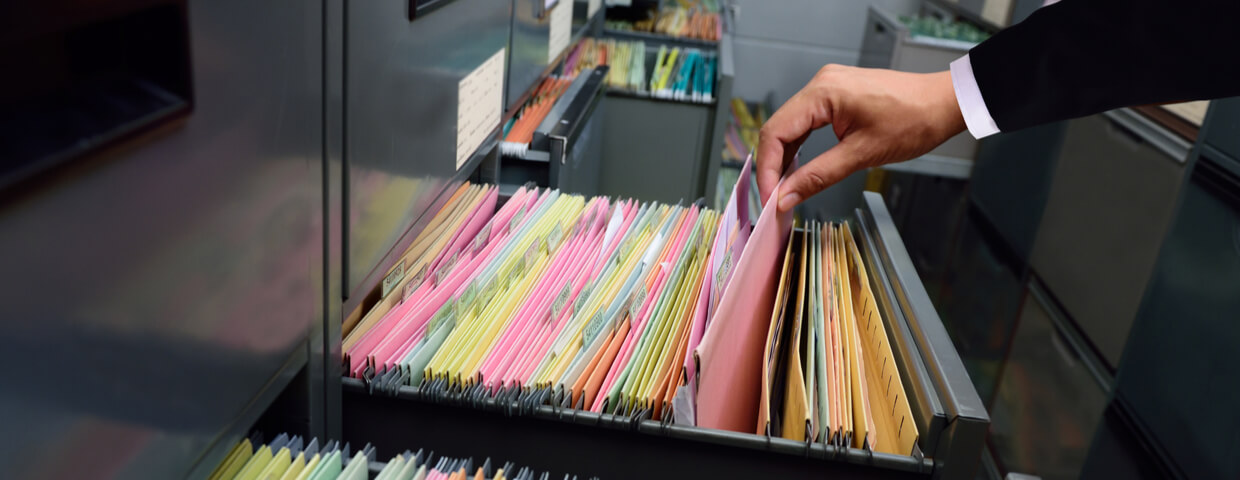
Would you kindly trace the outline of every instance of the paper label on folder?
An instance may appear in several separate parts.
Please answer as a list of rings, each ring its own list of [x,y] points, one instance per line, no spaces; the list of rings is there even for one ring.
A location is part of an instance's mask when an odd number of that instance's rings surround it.
[[[550,20],[549,31],[548,58],[547,62],[550,64],[555,61],[562,51],[568,46],[571,41],[572,33],[572,21],[574,1],[562,0],[555,6],[549,14]]]
[[[382,298],[386,298],[391,291],[405,278],[405,262],[402,260],[384,279],[382,283]]]
[[[458,88],[456,170],[462,168],[472,154],[485,141],[487,136],[499,125],[502,114],[502,99],[506,48],[501,48],[491,57],[459,81]]]

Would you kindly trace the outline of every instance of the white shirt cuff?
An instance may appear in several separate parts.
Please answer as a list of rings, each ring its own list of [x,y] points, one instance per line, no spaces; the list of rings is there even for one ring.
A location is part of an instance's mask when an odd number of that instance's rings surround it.
[[[957,101],[969,131],[977,140],[1000,132],[985,103],[974,75],[969,56],[966,54],[950,64],[950,72]]]

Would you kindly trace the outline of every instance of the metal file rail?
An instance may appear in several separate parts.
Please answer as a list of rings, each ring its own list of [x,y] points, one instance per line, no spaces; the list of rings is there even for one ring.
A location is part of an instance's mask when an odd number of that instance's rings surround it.
[[[950,340],[924,290],[880,195],[866,192],[852,219],[855,223],[877,300],[882,310],[918,426],[922,433],[918,450],[911,455],[891,455],[871,451],[679,425],[651,420],[648,411],[631,411],[626,415],[604,414],[578,410],[565,397],[552,390],[502,390],[492,395],[479,388],[462,388],[431,381],[419,387],[406,386],[395,376],[341,379],[345,393],[345,439],[371,439],[381,447],[394,444],[409,431],[436,431],[447,448],[471,446],[484,438],[505,438],[503,442],[489,440],[487,455],[567,468],[574,472],[615,476],[621,473],[642,474],[629,460],[676,453],[666,458],[673,470],[696,474],[712,472],[734,474],[751,468],[755,474],[777,474],[798,478],[815,478],[825,471],[851,471],[871,477],[896,478],[972,478],[990,420]],[[575,459],[589,457],[590,463],[574,464]]]

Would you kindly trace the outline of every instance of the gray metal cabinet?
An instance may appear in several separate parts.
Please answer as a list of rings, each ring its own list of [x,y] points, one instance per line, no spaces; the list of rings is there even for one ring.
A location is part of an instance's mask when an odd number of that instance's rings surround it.
[[[1240,97],[1213,101],[1212,116],[1209,121],[1209,126],[1206,131],[1205,142],[1231,158],[1240,158]]]
[[[1111,366],[1117,365],[1163,238],[1172,219],[1187,154],[1187,143],[1132,112],[1125,109],[1070,121],[1047,201],[1030,257],[1030,266]],[[1159,147],[1167,142],[1180,142],[1182,150],[1174,155]]]
[[[932,39],[911,36],[908,28],[893,15],[880,8],[871,6],[867,15],[859,66],[870,68],[888,68],[901,71],[927,73],[947,70],[951,62],[966,54],[971,44],[959,41]],[[961,132],[927,154],[929,156],[972,161],[977,152],[977,141],[967,132]]]
[[[1234,459],[1237,445],[1236,426],[1240,424],[1240,383],[1240,365],[1235,360],[1236,347],[1240,344],[1240,329],[1236,321],[1240,316],[1240,172],[1232,158],[1209,157],[1203,152],[1195,167],[1174,224],[1166,240],[1117,376],[1116,402],[1125,408],[1143,433],[1168,456],[1169,464],[1186,478],[1238,478],[1240,466]]]
[[[661,476],[776,476],[780,478],[821,478],[825,473],[881,478],[973,478],[989,418],[905,250],[897,228],[879,195],[868,191],[855,200],[851,220],[863,260],[871,273],[876,305],[886,321],[887,333],[919,433],[920,455],[892,455],[777,438],[659,423],[637,410],[630,416],[597,413],[572,409],[558,403],[550,390],[515,391],[494,395],[483,391],[463,392],[439,391],[429,386],[369,389],[360,379],[343,378],[346,419],[343,439],[354,443],[375,442],[382,458],[405,446],[409,431],[442,431],[436,443],[443,449],[481,448],[493,457],[513,458],[575,472],[633,478],[648,476],[656,464]]]
[[[727,121],[734,75],[731,34],[725,33],[718,44],[718,68],[713,100],[709,103],[701,103],[653,98],[645,94],[610,91],[605,100],[605,125],[598,191],[606,195],[655,200],[674,203],[682,199],[690,203],[702,197],[713,203],[723,142],[723,130]],[[647,72],[652,71],[660,45],[700,48],[702,42],[694,40],[684,41],[653,36],[608,32],[621,38],[647,41]]]
[[[600,194],[674,203],[681,200],[691,202],[704,194],[702,187],[704,174],[702,161],[710,150],[705,139],[710,138],[709,110],[697,105],[615,95],[605,98],[603,153],[601,160],[599,188]]]
[[[1101,368],[1071,331],[1068,323],[1036,285],[1031,285],[1024,301],[1002,378],[993,404],[990,437],[992,451],[1008,471],[1032,473],[1047,479],[1078,479],[1108,399],[1109,379],[1101,374]]]
[[[0,421],[8,437],[0,454],[0,468],[8,478],[204,478],[308,361],[308,342],[323,319],[322,3],[281,4],[223,0],[188,2],[187,11],[195,106],[183,121],[74,161],[71,167],[5,191],[0,210],[0,272],[9,283],[0,295],[4,311],[0,351],[7,386],[0,395]]]
[[[459,81],[508,45],[511,4],[487,0],[455,0],[411,22],[407,13],[408,2],[397,0],[347,2],[345,34],[344,153],[345,173],[344,294],[353,298],[365,293],[363,280],[381,275],[392,266],[384,261],[390,250],[411,240],[421,213],[436,211],[435,204],[441,193],[459,183],[467,172],[457,169],[457,120]]]

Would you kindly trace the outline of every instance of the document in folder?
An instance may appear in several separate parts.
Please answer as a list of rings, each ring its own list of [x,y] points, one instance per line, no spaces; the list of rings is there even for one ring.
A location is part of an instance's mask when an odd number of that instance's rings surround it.
[[[696,412],[698,426],[744,432],[750,431],[756,426],[762,383],[761,376],[763,344],[778,285],[780,258],[790,234],[792,219],[791,212],[780,213],[776,208],[767,208],[762,212],[745,249],[735,268],[734,279],[725,289],[718,310],[697,350],[696,361],[700,373]],[[777,185],[768,200],[777,199],[783,185]]]
[[[772,413],[781,405],[775,393],[777,376],[779,372],[778,367],[785,309],[792,275],[791,267],[793,259],[791,242],[789,242],[783,257],[780,278],[767,332],[767,337],[764,354],[762,358],[762,387],[758,413],[757,435],[778,435],[779,424],[772,422]]]
[[[800,245],[795,249],[800,251],[798,257],[794,262],[798,265],[796,277],[796,296],[788,298],[792,302],[788,306],[791,312],[789,316],[792,320],[785,344],[785,378],[784,405],[782,417],[782,438],[798,441],[804,441],[809,439],[811,424],[809,412],[809,403],[806,396],[807,388],[804,375],[803,324],[805,320],[805,311],[807,279],[806,261],[807,255],[805,230],[795,234]]]
[[[858,326],[860,347],[863,351],[865,374],[869,387],[868,392],[872,423],[868,428],[877,433],[871,437],[870,448],[880,452],[904,455],[912,454],[918,435],[918,428],[911,414],[911,408],[896,367],[888,367],[896,365],[884,325],[868,282],[868,275],[859,251],[845,225],[845,240],[850,262],[849,275],[854,281],[852,286],[854,305],[858,305],[856,320]],[[876,385],[885,385],[890,387],[871,388]]]

